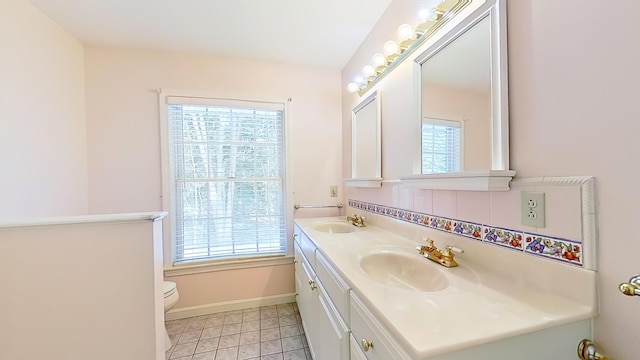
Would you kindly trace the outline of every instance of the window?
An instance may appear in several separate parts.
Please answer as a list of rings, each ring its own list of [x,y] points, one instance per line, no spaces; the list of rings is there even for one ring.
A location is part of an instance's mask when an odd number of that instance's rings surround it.
[[[174,263],[198,260],[285,253],[286,235],[284,140],[284,104],[170,96],[166,97],[171,191],[172,230],[174,238]]]
[[[422,124],[422,174],[436,173],[457,172],[462,171],[462,160],[461,156],[462,152],[463,122],[459,121],[431,118],[424,118]]]

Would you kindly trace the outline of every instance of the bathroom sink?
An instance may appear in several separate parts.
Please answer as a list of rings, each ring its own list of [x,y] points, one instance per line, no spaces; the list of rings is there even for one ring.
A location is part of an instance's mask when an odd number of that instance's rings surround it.
[[[355,227],[351,224],[340,222],[325,222],[327,223],[322,223],[314,226],[314,229],[322,232],[333,233],[349,233],[355,231]]]
[[[425,292],[433,292],[442,290],[448,287],[449,281],[438,266],[418,254],[413,254],[389,251],[385,251],[375,252],[364,255],[360,260],[359,264],[363,271],[370,277],[386,285],[393,286],[399,288]]]

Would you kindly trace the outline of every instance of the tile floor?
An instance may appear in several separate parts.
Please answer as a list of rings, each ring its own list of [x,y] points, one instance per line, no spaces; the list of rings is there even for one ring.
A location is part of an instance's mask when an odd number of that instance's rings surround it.
[[[219,313],[171,321],[166,323],[168,333],[174,345],[166,353],[166,359],[177,360],[312,360],[304,333],[296,302],[271,306]]]

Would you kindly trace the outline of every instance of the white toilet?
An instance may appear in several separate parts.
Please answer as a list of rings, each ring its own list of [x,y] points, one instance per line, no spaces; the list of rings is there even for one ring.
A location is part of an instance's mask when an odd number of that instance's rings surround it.
[[[170,310],[177,302],[179,298],[179,294],[175,282],[168,281],[164,281],[164,313],[166,314],[168,310]],[[165,351],[169,349],[172,345],[165,326]]]

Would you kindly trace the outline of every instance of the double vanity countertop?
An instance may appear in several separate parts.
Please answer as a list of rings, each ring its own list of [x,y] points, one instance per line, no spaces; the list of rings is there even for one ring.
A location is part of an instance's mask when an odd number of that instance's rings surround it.
[[[446,268],[421,256],[416,250],[416,245],[424,245],[420,238],[410,239],[369,224],[346,233],[327,233],[327,226],[340,223],[347,224],[344,217],[295,219],[296,223],[315,244],[318,249],[387,330],[413,359],[422,359],[457,350],[529,333],[594,317],[597,313],[595,271],[588,270],[470,239],[426,229],[419,234],[433,238],[438,248],[443,249],[446,244],[464,249],[466,253],[456,256],[459,267]],[[405,264],[398,270],[398,259]]]

